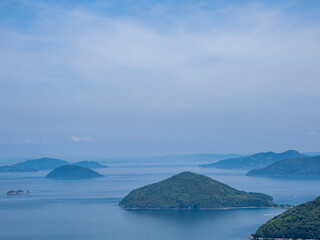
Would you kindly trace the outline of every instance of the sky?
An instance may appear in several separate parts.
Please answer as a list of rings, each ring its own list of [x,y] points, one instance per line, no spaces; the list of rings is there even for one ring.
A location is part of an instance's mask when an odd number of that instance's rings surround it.
[[[164,1],[126,0],[80,0],[0,0],[0,159],[26,158],[47,156],[67,159],[137,157],[172,154],[211,153],[236,153],[245,154],[267,151],[281,152],[290,149],[306,152],[320,152],[320,146],[320,6],[320,0],[257,1],[239,0],[235,1],[177,0]]]

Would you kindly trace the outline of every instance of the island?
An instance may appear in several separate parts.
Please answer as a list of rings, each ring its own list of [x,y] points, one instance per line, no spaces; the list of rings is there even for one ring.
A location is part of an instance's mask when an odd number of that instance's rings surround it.
[[[306,156],[294,150],[288,150],[288,151],[280,153],[268,152],[258,153],[247,157],[231,158],[219,161],[215,163],[205,164],[200,165],[200,167],[207,168],[215,168],[236,169],[249,170],[257,168],[261,168],[266,166],[274,162],[281,160],[292,158],[299,158],[306,157]]]
[[[288,159],[276,162],[264,168],[258,169],[254,169],[248,172],[246,176],[252,176],[275,177],[320,177],[320,156],[316,156],[314,157],[301,158],[293,159]]]
[[[267,240],[278,239],[290,239],[294,240],[296,239],[305,240],[307,239],[312,240],[320,239],[320,196],[314,200],[294,207],[275,217],[263,225],[259,227],[255,234],[252,234],[251,239]]]
[[[39,158],[41,159],[36,159],[24,161],[10,166],[13,166],[11,167],[28,168],[34,168],[40,170],[44,170],[53,169],[64,165],[69,164],[69,163],[63,160],[58,159],[54,158]]]
[[[0,166],[0,172],[34,172],[38,171],[38,170],[34,168],[22,167],[5,166]]]
[[[183,172],[162,181],[139,188],[132,191],[120,201],[119,205],[126,209],[210,209],[233,208],[250,208],[279,207],[279,205],[272,203],[272,197],[265,194],[240,191],[233,188],[225,184],[212,179],[206,176],[190,172]]]
[[[16,190],[11,190],[7,192],[7,195],[17,195],[28,194],[31,192],[27,191],[19,190],[14,191]]]
[[[91,168],[108,168],[107,166],[103,165],[98,162],[94,161],[83,161],[74,163],[72,164],[75,165]]]
[[[72,179],[84,179],[95,178],[104,177],[104,176],[94,171],[89,168],[75,165],[66,165],[59,167],[50,172],[46,177],[46,178],[55,179],[63,179],[67,180]]]

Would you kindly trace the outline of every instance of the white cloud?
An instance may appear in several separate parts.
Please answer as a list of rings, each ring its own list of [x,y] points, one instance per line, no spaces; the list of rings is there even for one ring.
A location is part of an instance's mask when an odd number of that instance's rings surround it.
[[[89,136],[83,137],[79,137],[73,136],[70,138],[72,141],[79,142],[85,142],[92,141],[95,140],[91,137]]]
[[[318,135],[317,131],[310,131],[306,133],[308,134],[307,135],[311,136],[315,136]]]

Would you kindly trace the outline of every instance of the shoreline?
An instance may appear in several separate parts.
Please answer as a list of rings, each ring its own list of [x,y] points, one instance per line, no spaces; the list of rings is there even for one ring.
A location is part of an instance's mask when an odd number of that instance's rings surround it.
[[[181,210],[223,210],[240,209],[260,209],[258,208],[265,209],[288,209],[291,207],[279,207],[275,206],[267,207],[253,207],[247,206],[249,207],[233,207],[215,208],[128,208],[122,205],[118,205],[121,207],[125,209],[126,210],[172,210],[176,211]]]
[[[295,238],[255,238],[251,236],[250,235],[249,239],[256,240],[320,240],[318,239],[311,239]]]

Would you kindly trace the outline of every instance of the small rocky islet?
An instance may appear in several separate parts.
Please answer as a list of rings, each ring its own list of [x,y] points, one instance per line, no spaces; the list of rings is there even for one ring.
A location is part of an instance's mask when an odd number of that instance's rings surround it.
[[[11,190],[7,192],[7,196],[8,194],[9,196],[12,195],[16,195],[29,194],[30,192],[29,191],[17,190]]]

